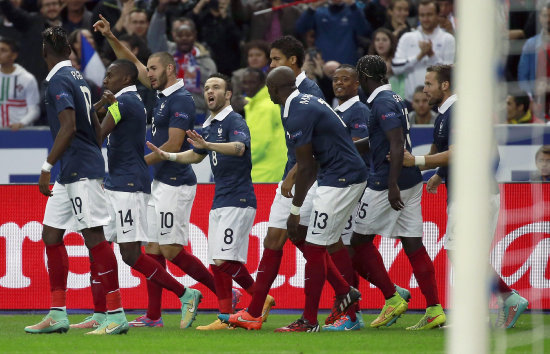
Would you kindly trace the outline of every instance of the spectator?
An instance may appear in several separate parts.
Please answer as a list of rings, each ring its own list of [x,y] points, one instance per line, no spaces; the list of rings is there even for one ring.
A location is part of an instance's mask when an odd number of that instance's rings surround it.
[[[433,126],[437,114],[433,111],[428,103],[428,98],[424,92],[423,93],[424,87],[419,85],[415,90],[413,97],[412,106],[414,111],[409,114],[409,120],[411,124],[429,124]]]
[[[43,30],[51,26],[61,26],[62,24],[60,17],[61,8],[61,4],[59,0],[42,0],[39,4],[40,12],[31,14],[15,5],[10,1],[0,1],[0,9],[6,20],[10,21],[16,30],[17,37],[12,37],[18,39],[20,43],[24,43],[24,49],[20,54],[18,61],[20,65],[28,69],[40,83],[44,80],[48,72],[46,65],[42,60],[36,60],[42,57],[42,39],[41,34]],[[17,0],[16,4],[21,2]]]
[[[391,5],[391,0],[376,0],[374,1],[370,0],[363,3],[365,4],[364,11],[365,17],[371,25],[373,30],[377,29],[383,26],[386,22],[387,18],[386,13],[387,15],[387,8]]]
[[[440,27],[449,33],[454,35],[456,28],[456,23],[454,15],[454,0],[437,0],[439,7],[439,23]]]
[[[253,40],[245,44],[244,50],[247,60],[247,68],[243,68],[237,70],[233,72],[232,76],[233,96],[236,97],[242,95],[242,79],[245,72],[248,68],[258,69],[266,73],[269,69],[269,45],[266,41],[260,40]]]
[[[539,123],[543,123],[533,115],[531,109],[530,110],[531,102],[530,97],[523,90],[517,93],[519,94],[512,95],[508,95],[506,100],[507,112],[507,124],[518,124]]]
[[[208,51],[205,47],[196,41],[197,34],[194,22],[187,18],[175,31],[174,36],[176,50],[169,53],[174,55],[177,67],[177,77],[183,79],[186,88],[192,95],[195,102],[197,114],[205,114],[207,110],[203,94],[202,94],[205,81],[212,73],[217,72],[217,68]]]
[[[94,8],[92,12],[92,24],[93,24],[100,20],[99,15],[100,14],[110,23],[114,23],[113,33],[120,33],[122,30],[128,14],[133,8],[134,4],[133,0],[100,0]],[[98,32],[94,31],[93,33],[94,39],[99,48],[107,48],[104,46],[105,38]],[[125,16],[121,16],[123,7]]]
[[[91,31],[86,29],[76,29],[69,34],[68,38],[69,44],[76,54],[80,62],[81,59],[81,34],[89,42],[94,49],[96,49],[96,44],[93,36]]]
[[[240,66],[240,49],[239,45],[241,34],[239,29],[233,20],[229,10],[229,4],[230,0],[199,0],[192,12],[193,20],[201,25],[198,31],[198,38],[200,42],[206,44],[211,51],[212,58],[217,66],[218,72],[229,75]]]
[[[242,83],[244,92],[246,94],[248,103],[244,106],[245,118],[250,131],[251,141],[252,163],[252,170],[251,175],[253,183],[273,183],[281,180],[286,162],[286,145],[284,132],[281,119],[281,108],[271,101],[265,82],[265,73],[261,70],[253,68],[247,68],[244,74]]]
[[[246,6],[246,12],[247,16],[246,21],[250,23],[248,34],[248,40],[264,40],[270,43],[279,38],[286,35],[295,35],[295,25],[299,18],[301,13],[298,7],[293,6],[284,8],[280,10],[257,15],[253,15],[254,11],[261,10],[284,4],[283,0],[260,0],[254,4]]]
[[[550,145],[542,145],[537,151],[535,157],[535,162],[537,171],[530,176],[530,181],[535,181],[550,182]]]
[[[539,65],[537,56],[544,55],[548,52],[547,44],[550,40],[550,2],[546,2],[539,12],[539,20],[542,31],[540,33],[528,39],[523,47],[522,52],[518,66],[518,79],[521,89],[532,95],[536,95],[535,84],[535,80],[537,77],[537,70]],[[544,74],[546,78],[546,68],[540,68],[538,74]],[[545,66],[549,60],[543,60],[540,66]]]
[[[135,8],[130,11],[128,18],[128,24],[126,28],[126,33],[132,35],[136,35],[146,42],[147,39],[147,35],[149,24],[148,14],[145,10],[141,9],[135,9]]]
[[[397,39],[389,29],[385,28],[379,28],[374,32],[372,41],[368,51],[368,55],[378,55],[383,58],[387,68],[387,77],[392,87],[392,90],[404,98],[404,75],[394,75],[392,68],[392,61],[394,57],[397,45]]]
[[[300,34],[304,34],[313,28],[316,38],[315,43],[325,61],[333,60],[345,64],[355,65],[358,58],[358,36],[369,36],[371,31],[370,25],[366,20],[363,14],[358,8],[354,0],[331,0],[328,7],[324,5],[326,1],[322,0],[311,4],[309,8],[301,15],[296,25],[296,31]]]
[[[2,122],[1,127],[8,127],[15,131],[20,129],[33,123],[40,116],[39,101],[39,94],[37,82],[33,75],[27,71],[22,66],[15,64],[19,51],[18,45],[12,39],[4,38],[0,38],[0,76],[1,84],[0,107]]]
[[[61,12],[62,25],[65,30],[70,33],[79,28],[84,28],[90,30],[92,27],[92,13],[86,9],[85,4],[87,0],[64,0],[65,6]]]
[[[392,0],[389,5],[387,11],[386,21],[383,26],[385,28],[392,32],[396,39],[399,40],[404,33],[411,31],[411,27],[407,21],[410,11],[410,4],[408,0]]]
[[[420,25],[416,31],[405,33],[398,42],[396,53],[392,63],[392,68],[394,75],[405,74],[405,83],[404,98],[409,101],[409,106],[416,87],[423,84],[427,66],[438,64],[453,64],[455,57],[455,40],[453,36],[440,28],[438,24],[438,6],[435,0],[421,0],[418,7]]]

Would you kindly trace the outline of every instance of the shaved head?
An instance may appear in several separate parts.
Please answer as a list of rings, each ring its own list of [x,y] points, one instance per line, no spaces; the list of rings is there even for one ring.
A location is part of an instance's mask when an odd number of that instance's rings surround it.
[[[276,104],[284,104],[288,96],[296,89],[295,82],[296,80],[294,72],[292,69],[286,66],[281,66],[271,70],[267,77],[266,83],[271,100]]]
[[[274,88],[281,88],[279,87],[294,85],[296,80],[294,73],[290,68],[285,66],[281,66],[274,69],[268,74],[266,82],[268,86],[272,86]]]

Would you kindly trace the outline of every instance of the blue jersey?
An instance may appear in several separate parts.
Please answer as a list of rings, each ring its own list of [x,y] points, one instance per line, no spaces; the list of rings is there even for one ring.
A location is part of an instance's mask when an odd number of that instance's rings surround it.
[[[340,116],[346,125],[348,132],[352,138],[356,138],[361,139],[369,136],[368,131],[367,122],[370,115],[370,110],[366,105],[359,101],[359,96],[355,96],[347,100],[347,101],[335,108],[335,110]],[[362,157],[368,169],[368,157],[366,153]]]
[[[345,124],[324,100],[314,96],[301,94],[296,90],[288,97],[284,108],[283,121],[288,143],[293,149],[311,143],[314,156],[319,166],[317,178],[319,186],[346,187],[350,185],[364,182],[367,177],[366,166],[357,151],[348,132]]]
[[[195,120],[195,105],[191,95],[183,86],[183,81],[179,80],[177,83],[158,93],[158,100],[153,110],[152,131],[152,143],[159,147],[169,140],[169,128],[177,128],[186,131],[194,128]],[[163,161],[154,165],[154,179],[166,184],[174,186],[187,185],[192,185],[196,184],[196,177],[191,166],[187,164],[181,164],[169,161]],[[189,150],[190,146],[185,138],[180,150],[183,151]]]
[[[51,70],[46,79],[45,105],[51,133],[54,141],[60,129],[59,113],[67,109],[74,110],[76,130],[74,137],[69,146],[60,159],[60,172],[56,180],[61,184],[72,183],[84,178],[95,179],[104,177],[105,165],[100,146],[97,141],[95,128],[92,122],[93,107],[91,101],[91,92],[86,82],[79,71],[72,67],[70,61],[66,60],[59,63]]]
[[[368,183],[369,188],[376,190],[384,190],[388,188],[388,181],[390,166],[387,156],[390,151],[390,143],[386,136],[387,131],[401,127],[403,132],[403,136],[405,141],[405,148],[410,152],[412,151],[409,133],[410,126],[409,122],[407,109],[402,98],[391,90],[390,84],[377,88],[371,95],[367,101],[371,110],[371,114],[368,121],[368,125],[370,145],[369,159],[370,169]],[[422,176],[420,170],[416,167],[402,167],[398,182],[399,189],[404,190],[413,187],[422,181]]]
[[[435,145],[437,152],[443,152],[449,150],[450,142],[451,122],[452,106],[446,109],[443,113],[438,114],[434,123],[433,138],[433,144]],[[449,189],[449,166],[444,166],[437,169],[437,174],[443,178],[446,182]]]
[[[150,179],[147,165],[144,158],[146,126],[147,113],[143,102],[137,91],[136,86],[128,86],[116,94],[117,102],[109,108],[116,124],[114,129],[107,138],[108,160],[109,173],[105,181],[105,188],[109,190],[128,192],[140,192],[150,193]]]
[[[312,95],[320,98],[324,99],[324,95],[318,85],[312,80],[306,77],[305,72],[301,72],[296,79],[296,84],[297,88],[300,93]],[[296,159],[294,149],[290,147],[287,136],[286,144],[287,142],[287,162],[284,173],[282,178],[284,179],[288,173],[296,163]]]
[[[245,151],[243,156],[231,156],[211,151],[200,149],[193,149],[197,153],[203,155],[209,154],[211,167],[213,173],[215,184],[215,194],[213,202],[212,209],[224,207],[241,207],[239,208],[251,207],[256,208],[256,199],[252,183],[251,174],[252,165],[251,161],[250,140],[250,133],[247,125],[243,117],[237,113],[233,111],[231,106],[227,106],[212,119],[211,117],[204,123],[202,134],[203,138],[208,142],[217,143],[242,142],[245,146]]]

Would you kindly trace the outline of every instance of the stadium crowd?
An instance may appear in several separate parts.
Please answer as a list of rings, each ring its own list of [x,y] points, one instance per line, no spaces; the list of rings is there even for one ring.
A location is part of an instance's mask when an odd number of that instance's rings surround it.
[[[245,109],[247,103],[263,91],[247,92],[242,83],[246,69],[257,69],[266,74],[269,68],[269,44],[283,35],[293,35],[302,41],[307,52],[303,67],[307,75],[319,84],[326,99],[334,108],[337,104],[331,83],[334,70],[341,64],[356,65],[357,59],[366,54],[378,54],[385,59],[392,89],[405,98],[414,124],[433,124],[435,109],[430,110],[419,87],[423,85],[425,70],[429,65],[454,63],[456,46],[454,34],[458,21],[453,10],[454,0],[436,0],[428,2],[421,0],[322,0],[287,7],[258,15],[255,11],[290,3],[282,0],[120,0],[86,1],[82,0],[1,0],[0,5],[1,16],[0,35],[2,93],[0,100],[3,127],[16,130],[29,125],[46,125],[43,82],[47,73],[46,65],[38,59],[43,49],[39,34],[46,28],[56,25],[62,26],[70,34],[69,39],[73,52],[71,58],[75,67],[81,69],[91,89],[94,103],[102,94],[102,82],[105,69],[116,57],[102,36],[91,28],[101,15],[113,25],[113,32],[144,64],[151,53],[165,51],[174,55],[178,65],[178,78],[182,78],[195,101],[199,124],[204,120],[207,110],[201,91],[208,76],[216,71],[232,77],[234,92],[232,103],[238,113],[253,117],[258,109]],[[511,87],[507,101],[508,114],[499,122],[513,124],[546,122],[550,106],[546,86],[550,73],[548,61],[548,27],[550,23],[550,5],[545,3],[538,7],[531,1],[509,1],[500,15],[511,46],[522,48],[521,53],[512,51],[505,61],[503,76],[508,82],[519,82]],[[145,103],[150,121],[156,95],[138,84],[138,90]]]

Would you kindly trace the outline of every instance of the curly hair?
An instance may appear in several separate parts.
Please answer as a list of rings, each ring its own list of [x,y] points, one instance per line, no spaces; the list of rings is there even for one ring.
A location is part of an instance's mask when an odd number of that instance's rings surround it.
[[[63,28],[58,26],[54,26],[47,29],[42,32],[42,36],[43,42],[47,48],[53,52],[56,56],[63,57],[69,57],[71,53],[71,48],[67,36],[67,32]]]
[[[382,57],[375,55],[365,55],[359,59],[357,65],[357,69],[359,76],[359,80],[366,80],[367,77],[372,79],[380,83],[387,84],[389,80],[386,78],[387,70],[386,64]]]

